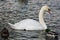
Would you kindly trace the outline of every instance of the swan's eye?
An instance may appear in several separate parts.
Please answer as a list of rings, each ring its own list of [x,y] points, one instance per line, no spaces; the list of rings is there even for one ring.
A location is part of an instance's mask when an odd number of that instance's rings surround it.
[[[49,8],[48,11],[51,11]]]
[[[49,14],[51,10],[49,8],[48,10]]]

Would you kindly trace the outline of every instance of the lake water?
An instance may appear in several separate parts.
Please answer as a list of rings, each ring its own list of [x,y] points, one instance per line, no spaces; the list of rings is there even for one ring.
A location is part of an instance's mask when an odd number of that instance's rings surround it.
[[[45,40],[44,37],[40,37],[42,36],[40,33],[40,31],[19,31],[13,30],[8,27],[9,25],[6,24],[9,22],[13,24],[18,22],[24,19],[28,19],[27,18],[33,19],[38,21],[38,15],[39,11],[42,6],[47,4],[47,6],[48,4],[51,9],[52,13],[53,14],[47,14],[49,13],[44,14],[44,18],[46,23],[49,29],[50,28],[52,30],[56,31],[59,35],[59,40],[60,40],[60,30],[59,32],[60,28],[60,0],[26,0],[26,2],[24,3],[22,3],[18,0],[2,0],[4,1],[0,0],[0,31],[5,27],[9,29],[10,33],[10,35],[9,40]],[[2,38],[0,39],[2,40]],[[12,31],[11,32],[11,30],[12,30]]]

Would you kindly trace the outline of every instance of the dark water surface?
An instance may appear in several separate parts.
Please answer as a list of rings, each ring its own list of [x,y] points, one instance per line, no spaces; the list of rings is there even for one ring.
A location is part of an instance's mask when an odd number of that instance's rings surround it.
[[[10,33],[10,35],[9,40],[45,40],[43,36],[42,36],[40,31],[19,31],[13,30],[8,27],[9,25],[6,24],[9,22],[13,24],[18,22],[24,19],[29,18],[33,19],[38,21],[38,15],[39,11],[42,6],[47,4],[48,5],[51,7],[52,13],[53,14],[47,14],[49,13],[44,14],[44,18],[46,23],[48,27],[49,28],[55,31],[59,34],[59,40],[60,40],[60,0],[29,0],[23,3],[22,3],[18,0],[4,0],[2,1],[0,0],[0,31],[5,27],[9,29]],[[12,31],[11,32],[11,30],[12,30]],[[2,39],[1,38],[1,40],[2,40]]]

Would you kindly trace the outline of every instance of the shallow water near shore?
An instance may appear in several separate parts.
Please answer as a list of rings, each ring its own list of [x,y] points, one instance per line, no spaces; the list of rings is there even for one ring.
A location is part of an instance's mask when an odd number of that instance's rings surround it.
[[[4,27],[8,28],[10,33],[9,40],[41,40],[39,39],[44,40],[45,40],[43,36],[41,38],[40,34],[41,35],[40,31],[23,31],[17,30],[19,31],[13,30],[8,27],[9,25],[6,24],[9,22],[13,24],[18,22],[24,19],[30,18],[31,19],[37,20],[38,22],[38,14],[40,10],[40,9],[42,6],[47,4],[51,9],[52,13],[53,14],[47,14],[49,13],[44,14],[44,18],[46,23],[49,29],[50,28],[52,30],[56,31],[59,35],[59,40],[60,40],[60,0],[52,0],[54,1],[50,0],[29,0],[24,3],[20,3],[20,1],[16,0],[4,0],[2,1],[0,0],[0,32]],[[0,39],[2,40],[1,36]],[[11,32],[11,30],[12,30],[12,31]]]

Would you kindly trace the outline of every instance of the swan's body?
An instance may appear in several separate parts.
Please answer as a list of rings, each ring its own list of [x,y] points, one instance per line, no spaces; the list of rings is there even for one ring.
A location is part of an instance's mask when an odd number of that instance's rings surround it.
[[[31,19],[26,19],[14,24],[8,23],[11,27],[11,28],[16,29],[20,29],[33,30],[43,30],[47,29],[47,27],[43,19],[43,15],[45,11],[48,11],[49,7],[47,6],[43,6],[40,11],[39,14],[39,22],[35,20]]]
[[[40,30],[47,29],[41,25],[40,24],[40,23],[32,19],[26,19],[21,21],[17,23],[16,23],[12,26],[12,23],[11,25],[14,30],[15,29],[21,29],[32,30]],[[14,27],[13,28],[13,26],[14,26]],[[40,28],[40,26],[41,26],[41,27]]]

